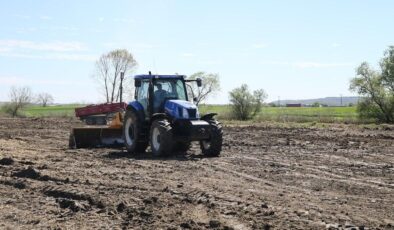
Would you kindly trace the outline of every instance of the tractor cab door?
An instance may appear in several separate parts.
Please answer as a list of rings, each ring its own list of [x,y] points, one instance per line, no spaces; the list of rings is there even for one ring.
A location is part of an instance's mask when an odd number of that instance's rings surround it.
[[[137,95],[136,100],[143,106],[144,110],[145,117],[147,120],[150,116],[149,115],[149,89],[150,81],[148,80],[142,80],[141,83],[140,87],[137,88]]]
[[[154,113],[162,113],[164,109],[164,103],[167,97],[171,96],[172,88],[171,82],[165,79],[163,80],[158,79],[160,80],[155,80],[153,86],[153,109]]]

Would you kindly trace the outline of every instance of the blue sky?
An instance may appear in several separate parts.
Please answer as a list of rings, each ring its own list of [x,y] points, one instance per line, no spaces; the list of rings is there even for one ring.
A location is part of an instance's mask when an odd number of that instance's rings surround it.
[[[179,73],[189,75],[198,71],[218,73],[221,77],[222,91],[208,102],[213,103],[228,103],[228,91],[245,83],[253,89],[263,88],[269,95],[268,101],[280,99],[298,99],[345,95],[353,95],[348,90],[349,81],[354,75],[356,66],[365,60],[376,66],[387,46],[394,44],[394,31],[392,27],[394,20],[394,1],[319,0],[235,1],[177,1],[173,0],[153,1],[128,1],[15,0],[1,2],[0,11],[0,101],[7,101],[10,86],[30,86],[35,93],[50,92],[58,103],[83,102],[99,102],[103,99],[98,92],[98,86],[91,76],[94,72],[94,61],[102,54],[116,48],[125,48],[132,52],[139,65],[134,73],[146,73],[150,70],[163,74]]]

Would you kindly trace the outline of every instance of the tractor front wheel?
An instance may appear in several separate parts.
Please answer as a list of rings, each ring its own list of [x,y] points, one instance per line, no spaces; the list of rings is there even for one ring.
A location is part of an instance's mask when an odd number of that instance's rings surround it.
[[[216,120],[215,119],[211,119],[206,121],[210,124],[210,138],[207,140],[201,140],[200,143],[200,147],[204,155],[210,157],[215,157],[219,156],[222,149],[223,133],[221,124]]]
[[[163,156],[171,154],[171,153],[173,149],[173,137],[172,128],[168,120],[164,119],[157,119],[152,123],[150,133],[150,144],[153,156]]]
[[[132,111],[126,111],[124,118],[123,125],[123,135],[124,143],[126,148],[129,153],[140,153],[145,152],[146,149],[148,144],[145,140],[140,140],[139,135],[141,131],[140,127],[141,127],[140,121],[138,119],[137,115]]]

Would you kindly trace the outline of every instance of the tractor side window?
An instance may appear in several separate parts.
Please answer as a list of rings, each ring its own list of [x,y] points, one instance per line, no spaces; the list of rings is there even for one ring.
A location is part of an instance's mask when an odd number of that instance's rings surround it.
[[[183,82],[184,81],[178,80],[176,80],[175,89],[177,96],[178,99],[183,100],[187,100],[186,94],[185,91],[185,86]]]
[[[144,109],[145,114],[148,114],[148,99],[149,85],[149,81],[143,81],[142,80],[141,85],[138,90],[138,97],[137,101],[141,103],[141,104],[144,108]]]

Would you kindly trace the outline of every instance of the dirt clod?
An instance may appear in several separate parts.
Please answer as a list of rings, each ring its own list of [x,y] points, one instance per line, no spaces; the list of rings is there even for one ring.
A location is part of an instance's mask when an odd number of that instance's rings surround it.
[[[37,179],[41,176],[40,172],[34,169],[34,168],[30,166],[26,169],[24,169],[13,173],[12,176],[24,178]]]
[[[14,162],[15,161],[11,158],[6,157],[1,159],[0,160],[0,165],[12,165]]]
[[[122,202],[118,204],[116,210],[119,212],[123,212],[126,208],[127,207],[125,203]]]
[[[13,181],[3,180],[5,181],[0,181],[0,184],[8,185],[9,186],[13,186],[14,188],[21,189],[25,189],[27,187],[25,183],[21,181]]]
[[[209,222],[209,226],[212,228],[217,228],[221,226],[221,225],[220,221],[216,220],[210,220]]]
[[[83,210],[85,210],[85,207],[83,205],[76,201],[69,199],[63,198],[59,198],[55,200],[59,205],[59,207],[65,209],[65,208],[69,208],[71,211],[76,212]]]

